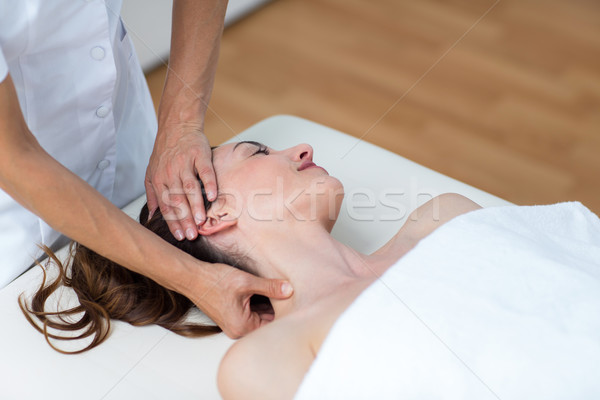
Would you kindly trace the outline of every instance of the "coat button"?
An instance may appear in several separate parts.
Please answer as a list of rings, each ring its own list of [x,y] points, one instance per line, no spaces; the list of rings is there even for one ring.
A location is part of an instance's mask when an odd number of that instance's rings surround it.
[[[102,47],[98,46],[95,46],[97,47],[93,47],[90,51],[90,54],[92,58],[99,61],[105,58],[105,51]]]
[[[102,170],[106,169],[110,164],[110,161],[106,159],[103,159],[97,164],[97,168],[101,170]]]
[[[99,106],[96,111],[96,115],[101,118],[102,118],[106,117],[109,113],[110,111],[108,107],[104,106]]]

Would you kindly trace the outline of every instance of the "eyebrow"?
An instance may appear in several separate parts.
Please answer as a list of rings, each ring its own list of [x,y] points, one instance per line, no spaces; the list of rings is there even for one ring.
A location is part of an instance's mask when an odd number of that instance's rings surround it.
[[[232,151],[232,153],[242,144],[250,144],[260,148],[261,147],[265,146],[264,145],[258,142],[254,141],[243,141],[236,143]]]

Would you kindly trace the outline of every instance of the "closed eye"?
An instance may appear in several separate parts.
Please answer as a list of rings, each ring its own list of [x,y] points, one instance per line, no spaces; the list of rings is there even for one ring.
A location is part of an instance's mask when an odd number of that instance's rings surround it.
[[[261,145],[251,156],[257,155],[258,154],[262,154],[269,155],[270,152],[269,151],[268,147]]]

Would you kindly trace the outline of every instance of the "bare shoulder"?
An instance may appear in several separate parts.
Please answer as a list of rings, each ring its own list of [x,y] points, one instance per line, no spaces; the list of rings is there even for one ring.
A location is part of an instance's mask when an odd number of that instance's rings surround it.
[[[253,340],[248,340],[248,336],[235,342],[229,349],[221,361],[218,371],[217,380],[219,391],[224,400],[241,398],[245,392],[248,396],[248,386],[253,391],[256,384],[255,370],[251,364],[259,360],[256,347],[252,345]],[[242,366],[248,365],[247,369]]]
[[[459,215],[481,208],[479,205],[466,197],[455,193],[445,193],[432,199],[415,210],[410,214],[405,223],[395,236],[390,239],[386,244],[372,254],[388,258],[386,267],[390,265],[405,254],[416,245],[422,239],[439,227]]]
[[[443,224],[460,215],[482,208],[476,203],[466,197],[456,193],[446,193],[434,198],[421,206],[411,213],[404,227],[409,235],[416,239],[421,239],[428,235]]]
[[[273,322],[255,331],[233,344],[226,354],[221,362],[218,373],[218,385],[220,393],[225,400],[234,399],[284,399],[293,397],[313,359],[310,349],[302,334],[295,329],[293,320],[282,319]]]

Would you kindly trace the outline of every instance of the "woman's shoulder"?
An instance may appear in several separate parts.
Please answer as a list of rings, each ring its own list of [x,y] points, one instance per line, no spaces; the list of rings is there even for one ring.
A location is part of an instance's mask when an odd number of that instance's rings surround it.
[[[456,193],[446,193],[433,198],[413,211],[408,217],[405,223],[396,235],[382,247],[373,254],[379,255],[390,254],[397,258],[396,256],[401,256],[417,244],[419,241],[427,236],[439,227],[458,216],[482,207],[466,197]]]
[[[445,223],[458,216],[482,207],[466,197],[456,193],[446,193],[434,198],[421,206],[411,213],[404,227],[414,237],[420,239],[426,236]]]
[[[368,282],[359,281],[309,306],[274,321],[258,329],[234,343],[224,357],[219,368],[218,377],[219,390],[224,399],[275,399],[292,398],[300,385],[320,349],[332,326],[340,315],[368,284]]]
[[[221,362],[218,373],[218,386],[223,399],[280,399],[293,397],[305,374],[314,358],[307,340],[293,318],[282,318],[260,328],[234,343],[228,351]]]

